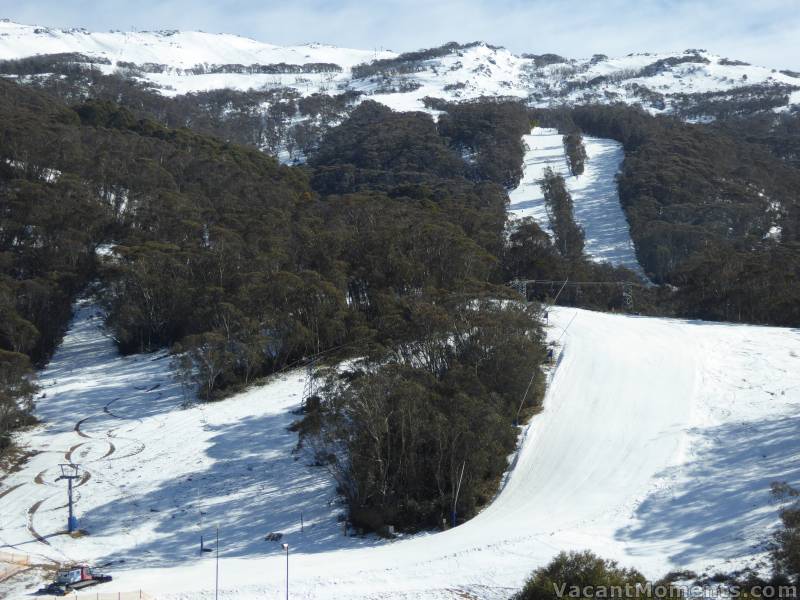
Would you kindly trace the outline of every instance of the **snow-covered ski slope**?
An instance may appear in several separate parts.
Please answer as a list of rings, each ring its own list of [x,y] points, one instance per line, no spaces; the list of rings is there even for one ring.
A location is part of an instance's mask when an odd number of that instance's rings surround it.
[[[507,598],[531,569],[548,561],[558,550],[590,548],[656,577],[676,568],[731,569],[758,555],[777,518],[777,507],[770,502],[769,484],[778,479],[800,484],[800,330],[623,316],[562,308],[551,310],[550,338],[560,339],[561,351],[542,411],[521,434],[522,444],[501,494],[483,513],[456,529],[388,542],[344,537],[337,526],[333,485],[322,471],[291,454],[296,437],[286,430],[302,389],[302,376],[295,373],[224,402],[180,410],[180,393],[168,380],[161,355],[115,358],[88,307],[83,308],[43,380],[48,389],[38,412],[48,423],[22,438],[41,453],[4,482],[0,504],[3,544],[37,555],[99,561],[126,559],[113,565],[114,581],[108,591],[143,589],[161,600],[212,597],[214,581],[214,559],[198,553],[199,535],[221,525],[220,597],[242,599],[278,597],[284,586],[285,560],[278,543],[263,540],[270,531],[281,531],[290,547],[290,577],[293,598]],[[64,460],[63,452],[82,442],[72,453],[93,475],[79,489],[78,514],[89,535],[76,540],[58,534],[65,518],[64,489],[51,483],[54,465]],[[307,522],[303,533],[298,524],[301,509]]]
[[[352,72],[353,65],[401,56],[397,52],[347,49],[317,44],[281,47],[234,35],[186,31],[126,32],[90,32],[80,29],[65,30],[0,21],[0,59],[16,59],[40,54],[79,53],[103,60],[94,66],[108,73],[132,63],[144,69],[134,76],[158,86],[161,93],[169,95],[231,87],[239,90],[285,87],[293,88],[305,95],[318,92],[333,94],[352,89],[399,110],[422,110],[425,96],[457,100],[489,96],[508,96],[522,98],[537,106],[566,103],[613,102],[639,103],[654,113],[669,111],[677,95],[726,91],[753,86],[800,86],[800,79],[792,74],[730,60],[703,50],[654,54],[647,53],[611,58],[599,55],[584,59],[514,54],[506,49],[483,43],[465,45],[439,56],[408,60],[399,68],[390,65],[378,73],[357,77]],[[312,63],[333,63],[342,69],[335,72],[296,73],[292,72],[262,73],[188,71],[196,66],[305,65]],[[800,102],[796,92],[791,97],[790,104]],[[547,52],[546,48],[530,48],[531,52]]]
[[[295,449],[298,436],[287,429],[296,417],[306,377],[303,371],[277,376],[271,384],[222,403],[183,408],[184,394],[172,376],[167,353],[120,357],[112,340],[105,333],[97,304],[80,302],[69,331],[48,367],[39,375],[42,392],[37,401],[37,415],[44,424],[20,436],[19,442],[34,454],[21,471],[10,473],[0,483],[0,551],[29,553],[35,562],[124,560],[134,567],[176,565],[196,555],[201,535],[214,536],[214,524],[227,525],[220,535],[227,556],[248,556],[271,549],[262,539],[270,530],[291,535],[304,524],[303,546],[310,551],[366,544],[363,540],[341,538],[337,515],[341,512],[332,483],[324,470],[308,468],[309,456]],[[76,505],[81,527],[91,534],[76,541],[63,533],[66,528],[66,482],[57,480],[62,462],[79,464],[82,477],[76,483]]]
[[[509,212],[512,218],[532,217],[546,231],[552,234],[548,215],[540,185],[545,169],[550,168],[563,176],[574,201],[574,215],[576,222],[584,228],[586,240],[585,251],[590,258],[629,268],[645,277],[636,257],[628,223],[620,204],[616,177],[624,157],[622,145],[612,140],[585,136],[584,140],[587,156],[584,174],[576,177],[571,174],[565,155],[562,137],[556,130],[536,127],[523,139],[527,147],[523,165],[523,177],[518,186],[509,193]]]

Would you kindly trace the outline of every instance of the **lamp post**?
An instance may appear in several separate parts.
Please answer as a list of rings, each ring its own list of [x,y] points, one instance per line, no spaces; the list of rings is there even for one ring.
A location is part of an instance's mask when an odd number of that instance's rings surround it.
[[[286,600],[288,600],[289,596],[289,543],[284,543],[281,547],[285,550],[286,556]]]

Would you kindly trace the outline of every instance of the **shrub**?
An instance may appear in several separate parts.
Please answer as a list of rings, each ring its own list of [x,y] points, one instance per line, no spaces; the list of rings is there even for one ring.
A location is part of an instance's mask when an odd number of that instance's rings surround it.
[[[570,589],[576,586],[581,589],[581,597],[585,597],[583,592],[587,586],[595,590],[599,587],[607,588],[633,586],[646,586],[647,580],[641,573],[634,569],[621,568],[616,561],[601,558],[589,551],[581,552],[561,552],[546,566],[535,570],[521,591],[514,596],[512,600],[553,600],[569,595]],[[642,587],[640,596],[646,590]]]

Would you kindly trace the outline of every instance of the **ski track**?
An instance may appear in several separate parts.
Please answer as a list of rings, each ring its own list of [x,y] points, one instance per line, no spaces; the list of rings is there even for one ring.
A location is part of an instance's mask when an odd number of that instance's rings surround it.
[[[518,186],[509,193],[510,202],[509,211],[512,218],[531,217],[552,236],[552,232],[540,184],[547,166],[563,176],[574,201],[574,215],[576,222],[584,228],[586,241],[585,251],[592,260],[605,261],[631,269],[644,278],[644,274],[637,260],[627,220],[620,204],[616,177],[624,157],[622,145],[612,140],[585,136],[584,140],[587,156],[584,173],[579,176],[572,176],[565,156],[562,137],[556,130],[536,127],[523,139],[528,149],[523,161],[523,177]]]
[[[562,345],[542,411],[519,433],[523,441],[500,495],[480,515],[451,531],[405,536],[389,543],[369,536],[344,538],[337,517],[343,512],[330,477],[296,449],[296,434],[287,431],[304,386],[305,373],[291,372],[224,402],[184,409],[179,387],[169,378],[168,360],[158,356],[119,357],[101,330],[94,305],[82,302],[61,348],[41,377],[46,388],[36,410],[46,423],[21,437],[31,450],[40,450],[21,471],[9,475],[0,492],[0,547],[58,561],[113,562],[114,583],[104,591],[143,589],[159,599],[208,598],[214,583],[213,559],[199,554],[199,535],[213,540],[215,525],[220,525],[222,598],[273,598],[284,588],[285,558],[278,543],[264,541],[267,532],[280,532],[289,544],[293,596],[307,598],[507,598],[532,569],[548,561],[557,551],[589,548],[656,577],[676,568],[690,568],[698,572],[732,568],[763,556],[762,543],[777,524],[777,506],[770,501],[769,484],[778,479],[800,484],[800,442],[795,434],[800,421],[800,332],[796,330],[624,316],[561,308],[551,310],[549,334]],[[64,453],[77,444],[71,460],[91,467],[76,490],[76,512],[88,535],[76,540],[64,535],[66,489],[54,480]],[[131,440],[109,457],[107,438],[116,431]]]

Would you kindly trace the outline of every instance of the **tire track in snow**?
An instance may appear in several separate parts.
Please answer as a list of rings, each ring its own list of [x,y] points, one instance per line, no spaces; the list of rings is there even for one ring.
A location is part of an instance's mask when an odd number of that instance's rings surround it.
[[[96,415],[92,415],[82,419],[75,424],[74,430],[78,435],[82,437],[91,439],[91,436],[81,431],[81,425],[91,418],[92,418]]]
[[[25,485],[24,483],[20,483],[10,487],[0,492],[0,499],[9,494],[15,490]]]
[[[47,471],[47,469],[46,469],[38,473],[34,479],[34,483],[38,485],[50,485],[44,480],[44,476]]]
[[[146,444],[140,440],[135,438],[118,437],[114,434],[115,428],[111,428],[106,431],[106,435],[110,438],[131,442],[138,445],[136,449],[127,454],[110,458],[116,449],[112,441],[108,442],[113,449],[99,460],[116,460],[135,456],[143,452],[146,448]],[[116,419],[123,421],[131,420],[140,425],[144,422],[139,416],[132,419],[127,419],[115,413],[111,409],[112,405],[122,398],[118,397],[105,404],[102,410],[106,414]],[[152,391],[159,386],[154,386],[146,391]]]
[[[108,443],[109,448],[102,457],[88,462],[92,463],[108,459],[116,452],[116,447],[112,441],[95,438],[81,430],[83,423],[99,415],[91,415],[78,421],[73,429],[76,434],[86,440],[73,445],[64,454],[64,459],[67,464],[74,465],[73,456],[79,449],[96,441]],[[37,531],[34,525],[34,517],[44,503],[57,495],[53,495],[38,500],[27,509],[27,528],[36,541],[52,547],[49,541]],[[56,487],[45,479],[46,474],[49,469],[45,469],[34,476],[34,484],[50,487]],[[72,489],[79,488],[87,484],[92,479],[92,474],[89,470],[84,469],[81,477]],[[1,498],[24,484],[19,484],[0,493]],[[76,505],[82,497],[77,492],[73,500]],[[52,508],[51,511],[62,509],[68,505]],[[110,414],[106,409],[108,405],[103,409]]]
[[[48,541],[35,530],[33,523],[33,517],[41,506],[47,499],[42,499],[33,504],[27,511],[27,530],[33,535],[35,539],[41,543],[51,546],[50,542]]]
[[[73,464],[72,459],[72,454],[79,448],[83,446],[87,442],[81,442],[70,447],[68,451],[64,454],[64,458],[67,463]]]

